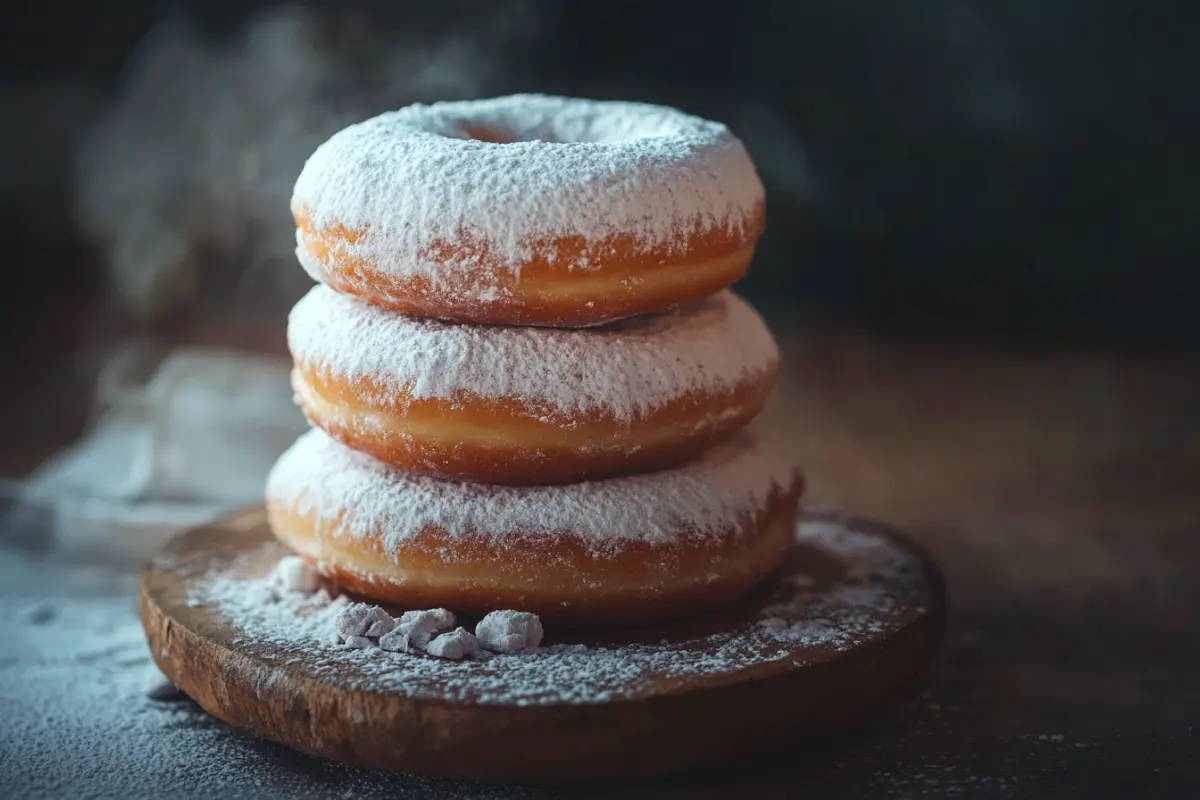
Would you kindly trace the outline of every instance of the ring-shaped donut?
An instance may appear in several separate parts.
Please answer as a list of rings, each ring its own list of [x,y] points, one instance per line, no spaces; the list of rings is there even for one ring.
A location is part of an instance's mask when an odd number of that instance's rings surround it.
[[[293,386],[296,399],[311,422],[337,439],[384,462],[414,472],[451,479],[508,484],[552,484],[641,472],[678,465],[744,426],[760,412],[774,386],[778,368],[778,349],[762,318],[746,303],[728,290],[672,313],[643,316],[593,328],[565,329],[465,325],[406,316],[318,286],[295,306],[289,318],[288,341],[294,359]]]
[[[316,429],[300,438],[281,458],[269,477],[266,495],[269,522],[275,535],[340,588],[406,609],[444,607],[456,612],[479,613],[508,608],[534,612],[550,621],[588,625],[665,619],[717,607],[741,596],[775,568],[791,542],[804,478],[749,434],[741,433],[677,470],[557,487],[513,487],[442,481],[391,468],[341,445]]]
[[[667,308],[726,288],[743,276],[765,224],[763,187],[741,142],[724,126],[663,106],[518,94],[490,100],[415,105],[347,127],[319,147],[306,163],[295,186],[291,207],[297,225],[298,259],[311,276],[335,289],[404,313],[473,323],[582,327]]]

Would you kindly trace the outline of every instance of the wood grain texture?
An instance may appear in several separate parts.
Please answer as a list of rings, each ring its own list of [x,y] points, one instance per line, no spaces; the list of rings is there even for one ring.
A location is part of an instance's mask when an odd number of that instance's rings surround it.
[[[869,713],[923,671],[941,638],[945,604],[939,572],[918,547],[884,526],[855,520],[854,529],[896,543],[909,561],[917,589],[894,597],[898,608],[878,615],[883,624],[862,643],[850,648],[789,642],[778,660],[760,661],[722,673],[651,678],[637,687],[611,686],[618,699],[602,702],[534,705],[448,701],[424,691],[364,687],[362,668],[346,661],[333,669],[309,650],[256,643],[231,624],[215,606],[188,604],[189,589],[237,560],[245,575],[264,574],[285,550],[269,536],[261,510],[251,510],[179,536],[143,573],[140,609],[153,656],[167,677],[211,714],[235,726],[303,751],[350,764],[464,778],[541,782],[650,777],[786,745],[802,735],[840,729]],[[797,544],[772,584],[726,612],[659,627],[559,636],[559,642],[613,645],[668,642],[678,646],[706,649],[705,634],[753,623],[764,606],[777,601],[788,576],[807,575],[818,597],[843,579],[847,567],[811,545]]]

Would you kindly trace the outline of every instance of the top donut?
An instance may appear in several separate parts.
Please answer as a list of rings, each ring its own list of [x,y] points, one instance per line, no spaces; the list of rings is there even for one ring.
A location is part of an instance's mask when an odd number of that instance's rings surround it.
[[[587,326],[654,311],[699,298],[731,285],[744,274],[765,224],[763,188],[744,146],[725,126],[661,106],[517,94],[497,99],[410,106],[348,127],[317,148],[296,182],[291,207],[297,226],[298,260],[316,280],[377,305],[419,316],[488,324]]]

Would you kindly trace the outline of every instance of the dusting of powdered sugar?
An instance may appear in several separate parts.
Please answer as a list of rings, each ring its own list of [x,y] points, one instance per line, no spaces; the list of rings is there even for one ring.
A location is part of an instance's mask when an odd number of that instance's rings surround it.
[[[235,641],[270,652],[272,661],[310,672],[313,678],[360,690],[393,691],[409,696],[463,702],[527,705],[596,703],[641,696],[655,678],[704,677],[771,662],[815,663],[885,634],[921,610],[917,605],[929,589],[917,558],[876,535],[856,531],[842,522],[828,521],[799,525],[797,539],[844,563],[846,576],[830,588],[803,588],[781,579],[759,611],[716,631],[659,643],[593,645],[554,643],[554,631],[546,632],[550,643],[520,655],[475,654],[461,661],[448,661],[410,652],[393,653],[377,648],[354,650],[330,642],[328,634],[339,609],[327,599],[288,595],[264,602],[263,579],[246,577],[227,567],[192,583],[191,605],[214,607],[235,631]]]
[[[288,341],[293,357],[316,370],[351,380],[364,378],[387,396],[379,399],[394,402],[408,397],[446,399],[467,396],[516,399],[535,413],[567,416],[596,411],[628,423],[689,394],[727,391],[774,371],[778,362],[778,349],[763,319],[743,300],[727,291],[677,311],[640,317],[590,329],[562,329],[465,325],[411,317],[377,307],[317,285],[294,308],[289,316]]]
[[[774,493],[789,490],[797,476],[794,467],[753,434],[742,432],[706,452],[702,457],[675,470],[559,486],[505,486],[456,482],[421,476],[390,467],[333,440],[318,428],[305,433],[280,458],[268,477],[266,495],[270,500],[337,525],[337,534],[355,537],[382,536],[385,551],[395,551],[405,541],[433,526],[452,537],[493,538],[493,546],[501,546],[505,537],[572,534],[599,552],[632,540],[661,546],[681,539],[724,535],[763,510]]]
[[[724,126],[666,107],[638,103],[595,101],[537,95],[518,95],[487,100],[416,105],[381,115],[342,130],[318,148],[307,161],[294,187],[292,209],[307,216],[317,230],[343,225],[356,231],[346,255],[369,259],[399,276],[425,275],[436,284],[444,273],[477,270],[483,248],[490,260],[515,273],[535,255],[554,259],[553,238],[580,237],[586,245],[576,268],[600,259],[614,237],[632,237],[640,251],[670,254],[681,253],[689,233],[720,229],[751,243],[764,200],[763,186],[742,143]],[[442,243],[452,243],[464,253],[457,262],[433,255]],[[508,141],[500,143],[471,139],[471,130],[482,128]]]

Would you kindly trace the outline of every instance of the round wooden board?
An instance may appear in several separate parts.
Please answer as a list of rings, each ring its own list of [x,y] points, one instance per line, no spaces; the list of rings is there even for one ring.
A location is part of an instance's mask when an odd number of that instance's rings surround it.
[[[797,737],[832,731],[858,720],[922,672],[942,639],[945,590],[938,569],[912,541],[881,524],[810,513],[798,528],[797,544],[777,574],[745,601],[718,614],[654,627],[561,635],[552,629],[537,656],[507,656],[472,664],[375,651],[343,651],[317,639],[284,641],[264,635],[203,595],[217,575],[258,582],[285,551],[271,538],[262,509],[253,509],[178,535],[143,572],[140,611],[153,656],[168,679],[214,716],[230,724],[309,753],[356,765],[462,778],[533,782],[650,777],[794,743]],[[590,655],[622,669],[564,675]],[[545,664],[546,688],[534,694],[520,689]],[[608,684],[580,691],[598,680]]]

